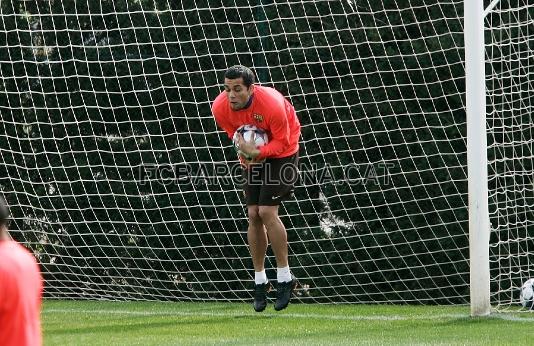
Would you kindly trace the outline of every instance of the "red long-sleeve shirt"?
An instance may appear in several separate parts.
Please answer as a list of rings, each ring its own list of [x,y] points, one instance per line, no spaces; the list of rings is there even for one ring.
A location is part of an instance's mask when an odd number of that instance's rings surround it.
[[[42,297],[43,283],[39,268],[35,258],[29,251],[17,242],[9,240],[2,240],[0,246],[0,345],[7,346],[38,346],[42,344],[40,320],[40,312]]]
[[[236,111],[232,110],[229,103],[225,90],[216,98],[212,105],[212,112],[218,125],[227,133],[230,139],[232,139],[235,131],[242,125],[253,125],[266,131],[269,138],[269,143],[260,148],[260,152],[259,159],[268,157],[275,158],[280,158],[289,156],[294,154],[299,150],[300,123],[296,115],[295,109],[291,104],[283,95],[273,88],[255,85],[251,104],[247,108]]]

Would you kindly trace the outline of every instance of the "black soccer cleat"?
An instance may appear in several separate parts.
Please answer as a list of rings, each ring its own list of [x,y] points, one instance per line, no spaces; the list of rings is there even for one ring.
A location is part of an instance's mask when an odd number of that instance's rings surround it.
[[[271,290],[271,286],[270,282],[267,282],[263,284],[256,284],[254,288],[254,304],[253,304],[255,312],[260,312],[264,311],[267,305],[267,293]]]
[[[275,304],[275,310],[278,311],[285,309],[288,305],[291,298],[293,292],[297,286],[298,282],[295,276],[292,275],[292,280],[288,282],[278,282],[277,287],[277,298]]]

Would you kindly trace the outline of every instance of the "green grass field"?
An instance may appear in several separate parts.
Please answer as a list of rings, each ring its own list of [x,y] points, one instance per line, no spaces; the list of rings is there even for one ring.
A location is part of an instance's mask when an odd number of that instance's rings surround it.
[[[107,302],[83,301],[48,301],[44,303],[42,316],[45,345],[276,345],[430,345],[526,345],[532,342],[534,315],[530,313],[498,313],[486,318],[470,318],[468,307],[365,305],[310,305],[292,304],[284,312],[275,312],[271,304],[264,313],[255,313],[250,304],[226,303]]]

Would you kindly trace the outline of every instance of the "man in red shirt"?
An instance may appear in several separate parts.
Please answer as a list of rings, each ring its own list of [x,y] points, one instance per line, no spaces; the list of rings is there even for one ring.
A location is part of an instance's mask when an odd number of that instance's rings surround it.
[[[298,173],[297,169],[300,131],[300,124],[293,107],[289,101],[275,89],[254,84],[255,80],[253,72],[247,67],[239,65],[229,68],[225,73],[224,86],[225,90],[214,100],[212,107],[212,112],[217,123],[228,135],[231,140],[236,130],[242,125],[253,125],[266,131],[269,137],[269,143],[257,149],[253,141],[247,142],[240,136],[238,146],[243,155],[240,159],[246,168],[244,190],[248,212],[249,224],[247,233],[250,252],[252,257],[255,273],[254,310],[262,312],[267,304],[267,293],[270,287],[265,271],[264,264],[269,239],[276,258],[277,268],[277,298],[274,310],[281,310],[287,307],[293,291],[297,284],[296,278],[291,274],[288,263],[288,249],[286,229],[279,217],[278,211],[281,201],[291,196]],[[246,161],[245,156],[252,157],[251,161]]]
[[[9,211],[4,201],[0,197],[0,345],[7,346],[40,346],[42,342],[40,319],[40,311],[42,299],[43,282],[37,262],[32,254],[20,244],[12,239],[8,232]]]

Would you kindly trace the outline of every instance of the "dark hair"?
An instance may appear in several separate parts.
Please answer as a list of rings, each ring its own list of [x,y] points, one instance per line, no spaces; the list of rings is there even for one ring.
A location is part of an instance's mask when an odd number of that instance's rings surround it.
[[[9,209],[3,197],[1,195],[0,198],[0,226],[3,225],[7,227],[9,225],[10,215]]]
[[[242,65],[234,65],[226,70],[224,77],[230,79],[235,79],[242,78],[244,84],[247,88],[254,83],[255,83],[255,78],[254,74],[251,69]]]

